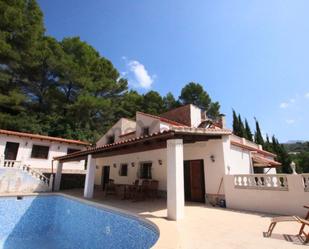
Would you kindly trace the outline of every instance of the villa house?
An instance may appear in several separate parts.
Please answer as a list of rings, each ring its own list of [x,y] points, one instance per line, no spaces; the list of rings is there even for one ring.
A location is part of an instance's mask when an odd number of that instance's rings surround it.
[[[86,142],[61,138],[28,133],[5,130],[0,130],[0,160],[9,160],[21,162],[21,164],[29,165],[30,167],[39,171],[42,173],[51,173],[52,163],[54,157],[66,155],[75,152],[85,150],[90,144]],[[72,162],[66,166],[64,173],[85,173],[85,167],[83,162]]]
[[[17,192],[48,191],[49,187],[49,177],[52,171],[55,172],[57,164],[54,166],[53,158],[57,156],[63,156],[75,152],[85,150],[90,144],[86,142],[61,138],[6,130],[0,130],[0,192]],[[85,161],[80,162],[72,162],[67,164],[66,168],[63,172],[65,181],[64,184],[68,187],[76,185],[82,187],[85,176]]]
[[[224,184],[224,176],[232,174],[276,173],[276,168],[281,164],[275,161],[276,155],[264,150],[261,145],[256,144],[240,137],[233,135],[232,131],[225,127],[224,116],[217,122],[212,122],[200,108],[190,104],[169,111],[158,116],[137,112],[134,120],[122,118],[108,130],[106,134],[98,141],[95,148],[66,155],[55,157],[58,163],[54,189],[59,190],[62,170],[66,168],[66,164],[74,161],[87,160],[87,172],[83,197],[92,198],[95,184],[98,188],[103,188],[110,178],[117,184],[131,184],[137,179],[154,179],[159,181],[159,189],[162,195],[167,195],[168,218],[176,220],[183,216],[184,201],[195,201],[202,202],[218,197],[224,199],[225,195]]]

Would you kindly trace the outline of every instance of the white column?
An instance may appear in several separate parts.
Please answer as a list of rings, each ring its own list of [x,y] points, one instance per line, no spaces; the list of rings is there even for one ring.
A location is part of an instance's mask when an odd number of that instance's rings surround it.
[[[84,191],[84,197],[87,198],[92,198],[93,196],[94,187],[95,173],[95,159],[93,159],[91,154],[89,154],[87,158],[87,169],[85,182]]]
[[[222,136],[222,140],[221,138],[222,144],[222,155],[223,160],[224,168],[224,174],[233,174],[235,173],[235,169],[232,167],[235,165],[231,165],[230,162],[230,150],[231,152],[230,143],[230,136],[228,135],[224,136]],[[221,156],[221,155],[217,155],[220,156]],[[222,176],[223,178],[223,175]]]
[[[51,174],[49,180],[49,191],[52,191],[53,183],[53,178],[54,180],[53,175],[54,174]]]
[[[62,162],[58,162],[56,174],[54,184],[54,191],[59,191],[60,189],[61,178],[62,172],[63,164]]]
[[[167,141],[167,215],[169,219],[174,220],[178,220],[183,218],[184,214],[184,188],[183,155],[183,139],[172,139]]]

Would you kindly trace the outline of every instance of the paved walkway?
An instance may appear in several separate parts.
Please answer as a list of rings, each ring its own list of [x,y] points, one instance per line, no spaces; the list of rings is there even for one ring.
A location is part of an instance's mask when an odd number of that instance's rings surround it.
[[[186,249],[200,249],[202,248],[211,249],[278,249],[309,248],[309,245],[302,245],[300,240],[297,235],[299,228],[299,224],[286,223],[278,224],[271,238],[265,238],[262,233],[267,231],[270,221],[270,216],[262,214],[235,211],[226,209],[215,208],[201,204],[187,203],[185,209],[185,218],[177,222],[167,220],[166,217],[167,212],[166,207],[166,202],[162,200],[134,202],[127,200],[121,200],[114,197],[104,197],[102,192],[96,192],[93,201],[128,211],[136,214],[155,223],[160,228],[160,237],[154,248],[167,249],[185,248]],[[76,190],[72,191],[64,191],[64,193],[79,197],[82,197],[82,190]]]

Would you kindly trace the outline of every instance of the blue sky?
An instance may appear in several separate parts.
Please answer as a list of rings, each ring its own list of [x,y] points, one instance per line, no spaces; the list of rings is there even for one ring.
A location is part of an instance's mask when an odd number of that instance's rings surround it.
[[[258,119],[264,133],[275,134],[281,142],[298,139],[309,140],[309,17],[308,13],[309,1],[291,0],[223,0],[219,1],[197,0],[188,1],[184,0],[115,0],[111,1],[103,0],[65,0],[38,0],[44,14],[47,33],[59,39],[70,36],[79,36],[97,49],[104,56],[111,60],[115,66],[130,81],[130,86],[142,93],[152,89],[164,95],[170,91],[178,97],[181,89],[188,82],[193,81],[201,83],[213,99],[221,103],[223,113],[227,114],[228,123],[231,127],[231,116],[232,108],[241,113],[254,127],[254,116]]]

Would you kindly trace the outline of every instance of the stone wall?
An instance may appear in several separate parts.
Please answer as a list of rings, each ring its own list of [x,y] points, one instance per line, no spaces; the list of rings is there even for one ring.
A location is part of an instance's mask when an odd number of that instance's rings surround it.
[[[39,180],[30,175],[30,174],[19,169],[13,168],[0,168],[0,194],[3,193],[17,193],[17,192],[21,193],[44,192],[48,191],[48,186],[44,184]]]

